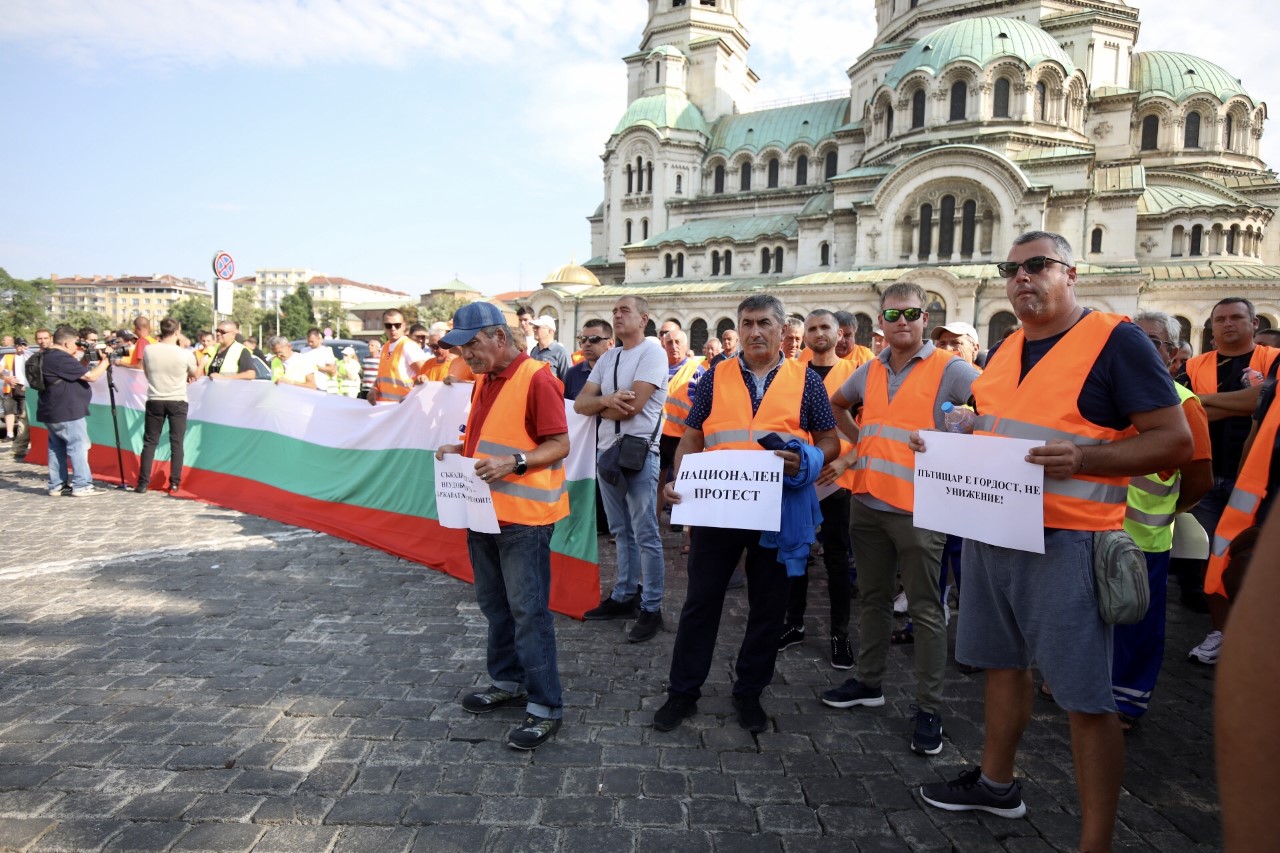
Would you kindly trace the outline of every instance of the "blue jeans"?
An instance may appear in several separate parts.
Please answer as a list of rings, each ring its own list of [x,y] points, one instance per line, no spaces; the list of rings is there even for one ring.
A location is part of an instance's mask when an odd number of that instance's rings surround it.
[[[48,435],[49,492],[57,491],[69,484],[74,492],[91,487],[93,483],[88,458],[90,443],[88,435],[86,417],[76,420],[46,424]],[[72,470],[68,479],[68,464]]]
[[[617,578],[610,597],[623,602],[635,594],[638,584],[643,584],[641,609],[652,612],[661,609],[665,579],[665,562],[656,514],[656,505],[659,464],[659,454],[651,452],[646,457],[644,467],[637,472],[624,471],[616,484],[611,484],[600,478],[597,482],[609,522],[610,533],[616,538],[617,558]]]
[[[487,652],[488,674],[496,687],[514,691],[524,688],[528,692],[527,712],[543,718],[560,718],[562,714],[562,694],[558,671],[555,632],[549,607],[551,526],[508,525],[498,534],[468,532],[467,543],[473,570],[477,602],[489,625]]]

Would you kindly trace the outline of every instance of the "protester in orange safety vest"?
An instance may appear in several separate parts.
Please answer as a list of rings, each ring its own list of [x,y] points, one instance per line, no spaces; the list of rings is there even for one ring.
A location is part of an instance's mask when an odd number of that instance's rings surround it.
[[[508,705],[525,705],[525,720],[507,735],[508,746],[531,751],[547,741],[560,729],[563,706],[554,627],[548,604],[551,581],[550,544],[554,523],[570,513],[562,463],[570,449],[562,386],[555,375],[517,349],[502,311],[490,303],[478,302],[461,307],[453,316],[453,327],[440,341],[458,349],[477,377],[462,443],[439,447],[436,460],[453,453],[476,459],[475,476],[488,485],[501,531],[497,534],[468,531],[467,542],[478,604],[489,625],[487,658],[492,687],[467,694],[461,699],[462,708],[477,715]]]
[[[407,333],[403,314],[395,308],[383,312],[383,325],[388,340],[381,350],[376,380],[366,399],[372,404],[391,404],[401,402],[411,390],[419,368],[427,359],[422,349]]]

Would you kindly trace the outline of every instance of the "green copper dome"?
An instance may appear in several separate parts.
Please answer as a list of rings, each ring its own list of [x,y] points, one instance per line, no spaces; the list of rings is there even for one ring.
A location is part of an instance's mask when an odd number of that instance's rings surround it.
[[[987,65],[990,60],[1006,56],[1016,57],[1031,67],[1048,59],[1061,65],[1068,76],[1076,69],[1069,56],[1047,32],[1021,21],[996,17],[980,17],[955,22],[926,35],[912,45],[893,67],[883,82],[893,88],[905,76],[916,70],[924,70],[936,76],[949,64],[958,60],[969,60],[981,66]]]
[[[709,128],[699,109],[685,98],[682,94],[673,92],[669,94],[660,94],[640,98],[632,102],[614,130],[614,134],[620,134],[633,127],[643,126],[655,129],[673,129],[699,132],[705,136],[710,136]]]
[[[1180,103],[1195,94],[1210,93],[1224,102],[1237,95],[1249,96],[1238,79],[1220,66],[1193,55],[1163,51],[1147,51],[1133,54],[1130,87],[1139,92],[1140,100],[1161,95]]]

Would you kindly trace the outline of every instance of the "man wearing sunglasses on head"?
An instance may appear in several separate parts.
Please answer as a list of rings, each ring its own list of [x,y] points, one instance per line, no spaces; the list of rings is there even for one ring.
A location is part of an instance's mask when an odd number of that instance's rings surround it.
[[[583,360],[576,364],[567,371],[564,380],[564,397],[569,400],[575,400],[585,385],[598,359],[614,345],[612,325],[607,320],[593,319],[585,323],[577,340],[579,348],[583,355]]]
[[[885,673],[893,623],[893,600],[900,571],[913,622],[917,704],[911,750],[931,756],[942,750],[941,706],[947,654],[946,624],[939,593],[939,575],[945,534],[914,526],[914,457],[905,437],[914,430],[944,428],[942,404],[963,405],[970,397],[970,386],[979,371],[923,337],[928,321],[925,292],[917,283],[897,282],[881,292],[880,324],[888,344],[877,357],[862,365],[829,397],[842,434],[858,440],[854,449],[827,465],[817,483],[833,484],[851,468],[854,473],[849,514],[860,602],[857,677],[823,694],[823,703],[836,708],[881,707],[886,703],[881,685]],[[861,428],[853,419],[861,411]]]
[[[1121,316],[1088,310],[1076,301],[1074,254],[1062,236],[1036,230],[1019,236],[998,269],[1022,327],[991,350],[985,369],[972,388],[977,411],[974,434],[1044,440],[1029,451],[1025,461],[1043,466],[1044,554],[1021,551],[966,540],[963,551],[964,594],[961,598],[956,659],[985,669],[985,740],[981,764],[952,781],[924,785],[920,794],[929,805],[952,811],[980,810],[1006,818],[1022,817],[1026,810],[1013,773],[1018,744],[1031,716],[1033,698],[1032,663],[1042,671],[1058,704],[1068,712],[1081,823],[1078,851],[1111,851],[1124,761],[1124,743],[1111,685],[1112,627],[1102,620],[1092,579],[1094,533],[1122,528],[1130,477],[1180,467],[1191,458],[1194,440],[1166,367],[1144,332]],[[929,436],[923,432],[910,437],[913,450],[924,450]]]
[[[401,402],[412,389],[414,378],[427,358],[421,346],[406,334],[406,324],[402,313],[396,309],[389,309],[383,313],[383,325],[388,341],[382,348],[374,387],[369,391],[367,399],[372,404],[393,404]]]

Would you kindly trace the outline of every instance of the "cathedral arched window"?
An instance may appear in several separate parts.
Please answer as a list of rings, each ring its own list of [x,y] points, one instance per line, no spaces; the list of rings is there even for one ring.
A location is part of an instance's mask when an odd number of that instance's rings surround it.
[[[637,156],[636,161],[637,182],[636,191],[638,193],[643,193],[645,189],[644,172],[643,161],[641,157]]]
[[[921,88],[915,91],[912,97],[912,110],[911,129],[923,128],[925,123],[925,112],[926,98],[924,90]]]
[[[732,272],[732,250],[725,250],[724,255],[724,274],[729,276]]]
[[[712,267],[711,274],[713,276],[717,276],[720,274],[721,262],[721,256],[719,251],[712,251],[711,256]]]
[[[676,177],[675,194],[682,194],[682,175],[678,174],[677,173]]]
[[[625,171],[627,183],[627,194],[630,194],[634,192],[634,175],[631,164],[630,166],[629,162],[626,166]]]
[[[745,192],[751,190],[751,180],[752,166],[749,161],[741,164],[740,171],[740,190]]]
[[[824,241],[820,244],[820,265],[825,267],[830,265],[830,247],[828,242]]]
[[[1006,118],[1010,117],[1010,81],[1006,78],[1002,77],[996,80],[994,87],[993,116],[997,118]]]
[[[625,244],[631,244],[633,237],[633,221],[629,219],[625,221]]]
[[[827,152],[825,159],[825,179],[828,180],[834,178],[837,172],[837,165],[838,159],[836,150],[831,150]]]
[[[954,251],[955,213],[955,198],[951,195],[946,195],[941,199],[940,208],[940,216],[938,246],[938,253],[940,258],[949,258]]]
[[[684,278],[684,254],[683,252],[677,253],[676,260],[676,277]]]
[[[1010,312],[1000,311],[991,317],[989,324],[988,349],[1005,339],[1010,331],[1016,328],[1018,324],[1016,316]]]
[[[1099,227],[1098,228],[1094,228],[1091,234],[1090,249],[1090,253],[1102,253],[1103,230]]]
[[[1226,115],[1224,123],[1223,141],[1222,143],[1224,150],[1232,150],[1233,140],[1233,117],[1230,115]]]
[[[695,352],[700,352],[707,342],[708,338],[707,322],[700,318],[693,321],[689,330],[689,344],[691,349]]]
[[[1141,131],[1140,150],[1145,151],[1153,151],[1157,149],[1158,145],[1159,117],[1154,115],[1148,115],[1142,120]]]
[[[976,229],[976,202],[972,200],[967,200],[962,207],[961,242],[961,255],[967,258],[974,254]]]
[[[891,106],[887,106],[885,110],[885,135],[886,139],[892,138],[894,127],[894,111]]]
[[[656,61],[654,66],[655,70],[655,84],[660,83],[661,81],[661,63]]]
[[[1035,87],[1035,115],[1038,121],[1047,121],[1047,86],[1042,82],[1038,82]]]
[[[923,260],[928,258],[932,250],[932,236],[933,208],[931,204],[923,204],[921,210],[919,224],[918,253],[918,259]]]
[[[653,181],[654,165],[652,161],[647,164],[646,185],[647,191],[651,193],[653,190]]]
[[[671,253],[666,253],[664,258],[665,266],[665,278],[672,278],[674,271],[674,259]]]
[[[714,185],[713,192],[717,194],[721,194],[725,192],[725,169],[723,165],[716,165],[714,172]]]
[[[1238,225],[1232,225],[1226,234],[1226,253],[1233,255],[1237,254],[1237,248],[1240,229]]]
[[[949,121],[962,121],[966,118],[967,106],[967,84],[963,81],[957,81],[951,86],[950,95],[950,110]]]
[[[773,271],[776,273],[781,273],[783,266],[783,250],[780,246],[773,250]]]
[[[1201,118],[1199,113],[1195,112],[1191,112],[1185,117],[1184,124],[1184,134],[1183,147],[1189,149],[1200,148],[1200,134]]]
[[[1185,228],[1181,225],[1175,225],[1172,231],[1171,257],[1182,257],[1185,239]]]
[[[779,162],[778,158],[771,158],[768,163],[767,184],[768,188],[777,188],[779,185]]]
[[[687,0],[672,0],[672,8],[682,7],[686,5]]]
[[[772,255],[771,251],[766,247],[761,250],[761,273],[765,274],[769,273],[771,269]]]
[[[797,158],[796,169],[796,173],[795,182],[797,186],[803,186],[807,184],[808,159],[806,155],[801,155]]]
[[[1192,256],[1198,256],[1202,255],[1203,234],[1204,230],[1202,225],[1196,225],[1191,229],[1190,246],[1189,254]]]

